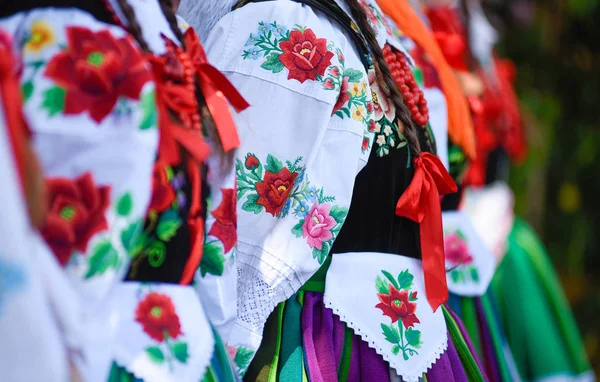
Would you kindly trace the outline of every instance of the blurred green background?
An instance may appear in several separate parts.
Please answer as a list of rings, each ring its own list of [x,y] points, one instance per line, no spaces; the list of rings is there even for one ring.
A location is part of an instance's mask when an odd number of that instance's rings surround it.
[[[501,33],[500,55],[514,60],[518,67],[517,89],[523,108],[529,145],[528,161],[511,169],[510,183],[516,194],[516,211],[530,222],[543,239],[560,276],[584,337],[586,348],[596,371],[600,373],[600,199],[600,50],[600,0],[486,0],[485,4],[493,23]]]

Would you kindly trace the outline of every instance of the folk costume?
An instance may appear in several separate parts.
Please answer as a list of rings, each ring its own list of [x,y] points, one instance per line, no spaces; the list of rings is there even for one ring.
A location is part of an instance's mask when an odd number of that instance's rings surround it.
[[[284,380],[393,379],[419,380],[434,362],[433,380],[445,380],[456,371],[459,380],[483,377],[460,321],[446,308],[435,309],[445,300],[443,288],[436,290],[431,283],[432,270],[424,277],[420,254],[423,241],[417,219],[401,199],[417,171],[419,177],[432,170],[437,183],[428,184],[441,194],[452,192],[453,184],[439,159],[428,153],[415,159],[403,123],[397,124],[399,112],[372,71],[369,45],[358,32],[346,3],[268,1],[243,3],[220,20],[205,39],[208,55],[253,106],[236,117],[242,142],[237,161],[239,234],[238,259],[238,317],[226,342],[240,351],[258,352],[250,366],[239,365],[247,380],[280,379]],[[411,60],[397,40],[387,32],[381,11],[374,2],[361,2],[373,26],[377,28],[376,39],[390,65],[397,71],[394,80],[412,100],[411,118],[420,125],[417,131],[420,146],[433,150],[435,140],[427,115],[427,103],[410,72]],[[219,19],[200,12],[211,5],[182,2],[182,15],[194,26],[194,19]],[[441,279],[445,280],[445,270],[441,262]],[[431,206],[440,205],[437,196]]]

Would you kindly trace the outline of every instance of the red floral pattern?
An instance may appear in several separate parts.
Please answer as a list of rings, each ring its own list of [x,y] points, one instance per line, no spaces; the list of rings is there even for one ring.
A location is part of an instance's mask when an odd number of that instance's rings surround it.
[[[149,209],[156,212],[162,212],[169,208],[173,203],[176,197],[176,193],[169,181],[166,164],[161,161],[157,161],[154,166],[153,175],[152,197]]]
[[[209,234],[219,239],[223,244],[225,252],[229,252],[235,245],[237,241],[237,224],[236,201],[236,191],[233,189],[226,189],[221,189],[222,195],[222,200],[218,208],[211,213],[216,220],[210,230]]]
[[[345,76],[342,80],[340,88],[340,93],[332,111],[332,115],[339,110],[340,110],[347,104],[351,97],[349,91],[350,88],[349,83],[349,78]]]
[[[139,303],[135,313],[135,320],[142,325],[143,330],[152,338],[159,342],[164,342],[166,338],[174,339],[183,334],[181,330],[180,321],[171,298],[167,295],[153,292],[149,294]]]
[[[247,169],[251,170],[257,168],[259,165],[259,161],[257,157],[253,154],[248,154],[246,157],[245,161],[245,165]]]
[[[397,322],[400,318],[405,328],[409,328],[420,322],[415,314],[417,307],[416,303],[409,301],[409,291],[396,289],[393,285],[389,285],[389,294],[378,293],[378,296],[380,303],[376,305],[384,314],[392,319],[392,323]],[[416,300],[416,292],[413,292],[412,298]]]
[[[308,80],[316,80],[317,75],[323,76],[331,63],[334,53],[327,50],[327,40],[323,38],[317,38],[314,32],[310,28],[303,31],[295,30],[291,31],[289,40],[282,41],[279,48],[284,51],[279,57],[280,61],[289,70],[288,79],[295,79],[302,83]]]
[[[282,170],[275,174],[266,170],[263,181],[256,184],[256,190],[259,196],[259,198],[256,203],[265,207],[266,211],[274,216],[278,216],[281,212],[292,190],[295,180],[299,176],[297,172],[292,173],[289,169],[283,168]]]
[[[93,120],[99,123],[112,111],[119,97],[123,96],[132,99],[138,100],[142,88],[146,82],[150,81],[151,75],[147,68],[142,54],[133,44],[130,37],[115,39],[107,29],[95,32],[83,27],[69,27],[65,30],[68,45],[67,49],[53,57],[46,68],[45,75],[66,91],[64,103],[64,114],[77,114],[87,111]]]
[[[52,249],[61,264],[65,265],[71,257],[74,250],[85,252],[89,241],[93,235],[107,229],[108,225],[105,214],[110,202],[110,186],[96,187],[91,174],[87,173],[74,180],[63,178],[54,178],[46,180],[49,208],[47,219],[42,229],[42,234],[48,244]]]

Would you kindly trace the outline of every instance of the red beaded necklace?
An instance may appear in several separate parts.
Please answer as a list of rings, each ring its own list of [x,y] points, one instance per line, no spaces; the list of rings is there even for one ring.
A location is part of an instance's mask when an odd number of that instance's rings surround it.
[[[429,111],[427,107],[427,102],[422,92],[416,82],[410,67],[404,55],[398,51],[394,52],[387,43],[382,50],[386,61],[402,95],[403,99],[409,110],[413,119],[418,125],[423,126],[427,125],[429,118]]]

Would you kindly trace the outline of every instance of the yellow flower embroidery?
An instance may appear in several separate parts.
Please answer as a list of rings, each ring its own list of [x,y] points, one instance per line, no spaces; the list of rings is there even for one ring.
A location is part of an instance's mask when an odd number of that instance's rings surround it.
[[[355,82],[350,84],[350,90],[349,88],[350,93],[353,97],[357,97],[361,96],[364,92],[367,85],[363,82]]]
[[[25,44],[25,49],[32,53],[38,53],[44,48],[55,41],[54,37],[54,33],[49,25],[43,22],[38,21],[33,23],[32,22],[29,38]]]
[[[355,106],[352,110],[352,118],[358,121],[364,121],[364,120],[367,116],[367,112],[364,106]]]

